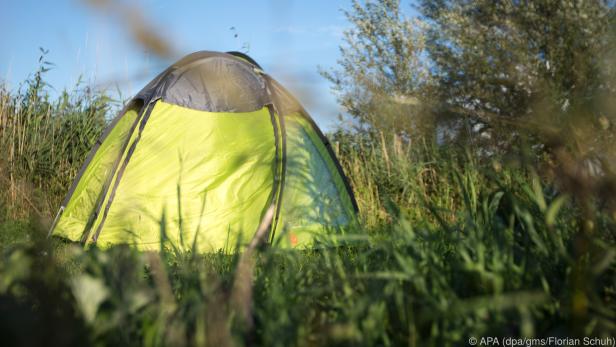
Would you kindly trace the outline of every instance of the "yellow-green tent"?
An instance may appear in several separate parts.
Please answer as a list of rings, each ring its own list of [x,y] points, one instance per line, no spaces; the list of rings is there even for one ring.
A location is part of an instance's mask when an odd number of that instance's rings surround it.
[[[269,242],[294,247],[310,247],[316,235],[343,230],[354,221],[357,208],[351,189],[327,140],[304,109],[282,86],[269,76],[249,57],[238,52],[223,53],[203,51],[188,55],[161,73],[133,98],[114,120],[91,151],[61,207],[51,231],[53,235],[99,247],[128,243],[142,250],[159,249],[162,235],[177,248],[196,248],[199,252],[226,251],[249,242],[267,210],[273,205],[275,213],[269,227]]]

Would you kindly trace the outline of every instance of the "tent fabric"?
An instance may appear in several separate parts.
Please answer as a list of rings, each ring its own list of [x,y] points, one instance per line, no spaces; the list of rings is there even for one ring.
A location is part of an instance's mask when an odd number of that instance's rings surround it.
[[[269,206],[276,206],[276,217],[270,227],[270,242],[290,247],[311,247],[317,236],[340,232],[354,223],[357,206],[347,181],[327,141],[297,100],[248,58],[217,52],[199,52],[188,56],[166,70],[144,88],[127,109],[111,125],[81,171],[61,208],[56,222],[51,231],[53,235],[105,248],[117,244],[130,244],[141,250],[160,250],[162,238],[179,249],[193,249],[199,252],[230,251],[249,242]]]
[[[70,239],[79,240],[91,222],[92,215],[101,202],[102,197],[101,194],[109,184],[110,179],[113,174],[113,169],[117,164],[118,159],[130,135],[131,129],[136,122],[138,115],[137,110],[131,108],[119,119],[117,123],[111,130],[106,139],[100,146],[79,179],[70,199],[65,207],[58,227],[65,232],[64,236]]]
[[[348,212],[353,210],[352,204],[345,193],[345,187],[340,176],[335,174],[335,168],[321,140],[299,113],[285,115],[285,121],[287,136],[287,149],[286,172],[284,192],[282,199],[281,221],[287,230],[287,236],[283,243],[292,243],[292,246],[305,246],[309,244],[314,234],[327,232],[329,228],[339,228],[348,225],[354,217]]]
[[[257,110],[267,103],[269,99],[263,78],[253,72],[253,68],[242,62],[221,57],[210,57],[198,62],[198,66],[191,66],[172,72],[169,84],[165,87],[162,98],[169,103],[200,110],[215,112],[247,112]]]
[[[184,108],[159,101],[155,107],[136,150],[125,171],[98,239],[98,244],[115,243],[126,241],[142,245],[146,248],[159,246],[161,224],[167,231],[179,230],[179,233],[169,232],[168,238],[177,245],[190,246],[196,237],[201,249],[207,248],[214,249],[223,248],[227,240],[234,246],[237,239],[226,240],[231,229],[249,238],[254,225],[258,223],[271,191],[272,171],[275,150],[269,112],[265,109],[249,113],[210,113]],[[167,220],[162,225],[160,219],[164,212]]]

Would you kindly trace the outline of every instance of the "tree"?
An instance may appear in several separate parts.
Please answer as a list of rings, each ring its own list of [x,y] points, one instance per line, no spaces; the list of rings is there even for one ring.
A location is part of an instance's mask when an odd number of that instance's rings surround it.
[[[419,0],[419,8],[423,18],[428,24],[426,49],[435,67],[432,71],[438,86],[438,114],[468,118],[473,125],[481,124],[480,130],[504,125],[507,131],[498,133],[501,138],[515,133],[511,127],[541,124],[544,129],[569,127],[595,121],[605,113],[597,109],[597,98],[614,90],[612,79],[606,75],[606,66],[602,60],[609,48],[610,25],[613,21],[614,7],[612,3],[600,0],[579,1],[575,0],[501,1],[435,0]]]
[[[487,150],[507,150],[521,138],[540,152],[562,146],[579,153],[603,152],[616,142],[613,125],[616,120],[614,61],[615,6],[613,2],[601,0],[539,0],[535,1],[449,0],[418,0],[419,17],[412,18],[402,15],[399,0],[366,0],[365,2],[353,1],[352,8],[345,13],[352,26],[344,35],[338,69],[322,74],[332,82],[340,102],[364,129],[393,131],[410,135],[425,134],[435,135],[442,143],[448,137],[463,144],[471,142]]]
[[[339,66],[337,70],[320,72],[331,82],[341,104],[359,123],[365,129],[384,129],[408,133],[415,132],[426,125],[423,109],[425,105],[425,95],[430,78],[427,61],[422,55],[425,51],[425,40],[420,20],[408,18],[401,13],[399,0],[379,0],[377,1],[366,1],[364,5],[357,1],[353,1],[352,10],[344,12],[352,27],[344,33],[344,42],[340,48],[341,56],[338,62]]]

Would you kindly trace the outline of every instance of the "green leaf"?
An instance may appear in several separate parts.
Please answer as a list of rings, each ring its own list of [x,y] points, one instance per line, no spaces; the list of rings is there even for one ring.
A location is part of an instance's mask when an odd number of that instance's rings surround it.
[[[73,294],[84,317],[87,323],[91,323],[93,322],[99,307],[102,302],[109,296],[109,292],[103,281],[101,279],[85,274],[84,275],[80,275],[72,279],[71,286],[73,290]]]
[[[545,211],[547,207],[547,205],[544,196],[539,177],[534,174],[533,175],[532,180],[533,196],[534,199],[541,211]]]
[[[552,227],[555,223],[557,215],[563,204],[569,198],[565,195],[561,195],[554,199],[548,208],[546,213],[545,216],[545,221],[547,225],[547,226]]]

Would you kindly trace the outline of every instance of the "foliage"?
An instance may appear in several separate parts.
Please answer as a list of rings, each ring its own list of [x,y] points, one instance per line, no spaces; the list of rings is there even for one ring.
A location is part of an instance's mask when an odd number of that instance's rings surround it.
[[[421,55],[425,49],[425,38],[421,24],[418,20],[410,19],[403,15],[398,0],[384,0],[376,2],[369,1],[363,6],[357,1],[353,1],[352,10],[344,13],[352,25],[351,29],[345,32],[344,43],[340,48],[339,70],[321,71],[322,75],[330,81],[341,105],[364,126],[373,127],[385,130],[401,130],[415,134],[428,124],[428,119],[419,119],[422,115],[424,96],[430,84],[428,67]],[[383,117],[381,113],[387,113],[389,117]]]
[[[523,143],[540,146],[548,153],[562,146],[576,156],[599,157],[605,161],[614,161],[615,153],[603,149],[615,147],[614,114],[614,3],[610,1],[474,1],[456,0],[418,1],[416,17],[404,16],[399,0],[368,0],[363,2],[353,1],[352,8],[344,13],[351,24],[341,45],[341,57],[335,70],[321,72],[330,82],[346,112],[358,120],[362,131],[380,130],[445,142],[457,142],[463,145],[476,144],[491,152],[495,150],[508,151]]]
[[[93,92],[88,88],[78,84],[73,92],[64,91],[53,101],[50,96],[49,87],[44,81],[44,75],[53,65],[43,59],[47,51],[43,51],[39,61],[42,66],[15,92],[11,92],[4,86],[0,86],[0,153],[4,153],[0,160],[0,206],[7,204],[4,210],[10,216],[23,216],[25,211],[36,208],[39,215],[49,214],[57,208],[60,196],[64,194],[81,165],[85,156],[93,146],[107,123],[106,116],[113,105],[112,100],[102,94]],[[32,190],[44,191],[46,196],[32,196]],[[0,215],[0,221],[6,216]],[[32,200],[43,200],[38,203]],[[51,195],[54,199],[48,200]]]
[[[508,150],[520,137],[525,137],[527,141],[544,145],[548,151],[555,151],[557,147],[564,147],[575,156],[601,157],[605,160],[613,160],[615,153],[604,149],[614,148],[614,129],[609,129],[616,119],[613,104],[605,101],[614,99],[613,48],[614,2],[601,0],[583,1],[475,1],[444,0],[440,1],[420,1],[421,16],[427,23],[427,54],[434,65],[433,74],[437,91],[435,95],[435,116],[461,126],[466,130],[456,134],[468,141],[476,141],[480,134],[490,139],[491,144]]]

